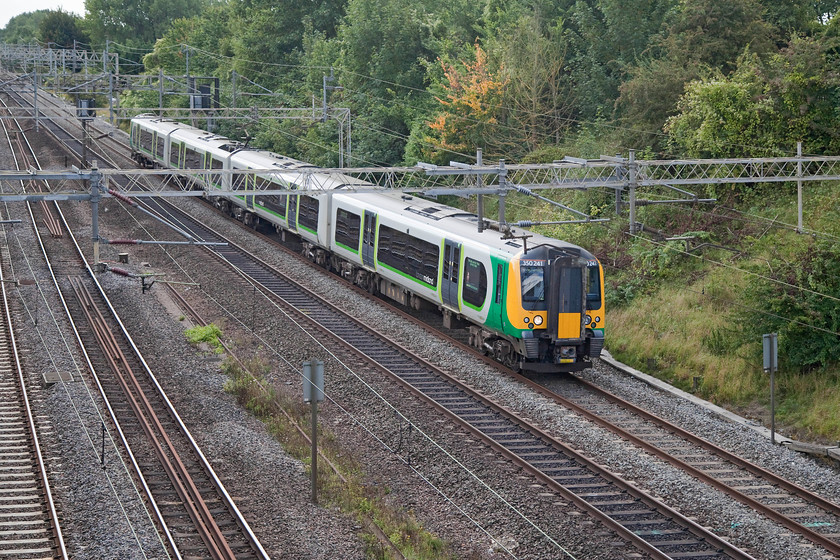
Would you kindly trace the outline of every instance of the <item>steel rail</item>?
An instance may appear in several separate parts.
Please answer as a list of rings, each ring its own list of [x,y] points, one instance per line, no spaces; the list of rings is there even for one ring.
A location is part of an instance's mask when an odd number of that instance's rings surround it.
[[[152,493],[128,444],[126,437],[108,400],[104,398],[104,402],[110,417],[117,431],[144,492],[155,513],[155,517],[166,537],[169,544],[177,559],[181,560],[181,556],[174,544],[172,536],[154,499]],[[55,271],[49,258],[44,241],[38,227],[32,227],[53,286],[75,336],[78,345],[89,371],[94,372],[94,367],[83,343],[81,337],[60,287]],[[75,239],[71,234],[70,238],[74,244],[81,263],[87,264]],[[27,209],[32,225],[37,224],[31,204],[27,204]],[[25,136],[25,140],[35,162],[36,166],[40,167],[37,156]],[[94,379],[102,397],[106,397],[98,379],[94,374]],[[55,205],[61,221],[66,226],[66,222],[59,208]],[[92,276],[92,271],[88,270]]]
[[[444,336],[452,343],[535,391],[618,435],[704,482],[720,490],[772,520],[799,534],[836,555],[840,556],[840,542],[825,536],[739,491],[627,431],[568,399],[556,394],[537,382],[507,368],[488,357],[484,356],[468,345],[435,328],[420,322],[429,331]],[[677,426],[579,378],[575,379],[609,399],[666,430],[711,452],[758,477],[789,492],[795,496],[840,518],[840,506],[814,493],[715,445]],[[419,321],[416,317],[392,306],[392,310],[413,321]]]
[[[150,381],[155,387],[171,416],[178,426],[182,434],[186,437],[202,468],[212,482],[227,509],[233,516],[252,550],[259,558],[267,560],[268,556],[261,544],[215,472],[186,426],[172,405],[107,297],[86,260],[82,251],[74,236],[69,237],[88,277],[95,285],[126,340],[142,365]],[[120,438],[131,459],[134,469],[155,512],[156,517],[164,531],[166,538],[177,557],[181,558],[173,539],[173,533],[168,529],[140,467],[132,453],[114,412],[106,398],[105,402],[112,419],[120,434]],[[72,323],[72,318],[67,303],[62,294],[42,241],[36,229],[44,256],[63,306]],[[73,325],[74,332],[87,362],[93,372],[94,368],[85,349],[78,329]],[[60,219],[67,231],[72,231],[58,205],[54,204]],[[105,392],[98,378],[94,376],[101,395],[105,398]],[[57,140],[62,141],[54,135]]]
[[[15,365],[16,377],[21,396],[22,405],[25,412],[26,421],[32,443],[32,447],[42,488],[45,495],[45,503],[54,536],[55,546],[59,558],[67,559],[68,555],[55,502],[45,464],[37,429],[35,424],[20,358],[12,318],[10,312],[3,269],[0,265],[0,294],[2,294],[2,303],[4,314],[3,320],[6,327],[10,350]],[[13,148],[10,134],[4,122],[3,127],[7,134],[13,158],[19,168],[17,156]],[[26,153],[21,142],[21,135],[16,135],[20,154],[25,157]],[[33,158],[37,161],[35,154],[25,137],[23,139],[29,148]]]
[[[533,381],[514,373],[515,378],[541,394],[570,409],[682,470],[725,493],[790,530],[800,534],[833,554],[840,556],[840,545],[837,541],[824,536],[725,483],[626,430],[568,399],[553,392]],[[821,497],[701,438],[676,425],[584,380],[579,379],[588,389],[675,435],[703,448],[777,487],[783,488],[792,494],[840,518],[840,506]]]
[[[67,559],[68,555],[61,528],[59,517],[53,496],[39,437],[32,410],[30,406],[28,392],[19,354],[17,341],[14,334],[13,322],[10,312],[4,275],[0,266],[0,296],[2,296],[3,320],[7,336],[9,340],[9,350],[14,362],[16,380],[18,384],[21,397],[21,403],[24,410],[26,423],[32,443],[32,451],[35,457],[35,461],[42,488],[45,496],[44,500],[52,528],[54,544],[53,548],[57,550],[58,558]]]
[[[485,396],[468,389],[470,395],[496,410],[549,445],[564,452],[569,451],[568,456],[588,466],[609,481],[624,489],[627,493],[659,509],[663,516],[668,517],[700,539],[723,551],[731,558],[746,560],[752,557],[668,507],[614,476],[585,457],[570,449],[535,427],[518,418],[513,413],[494,403]],[[342,316],[355,325],[353,332],[376,332],[368,326],[337,308],[307,288],[290,279],[283,274],[237,245],[229,242],[225,249],[207,250],[221,261],[229,261],[234,251],[255,266],[267,270],[274,279],[281,279],[295,285],[295,289],[303,293],[334,313]],[[603,522],[629,542],[633,543],[655,558],[670,558],[652,544],[634,533],[587,502],[561,486],[531,464],[528,469],[554,489]],[[249,282],[256,283],[259,289],[280,303],[286,308],[291,308],[296,316],[307,323],[316,325],[317,330],[338,341],[351,352],[371,361],[390,376],[396,375],[372,357],[362,352],[313,318],[311,312],[297,309],[295,305],[272,293],[274,289],[266,286],[239,262],[230,262],[236,272]],[[515,455],[478,429],[460,418],[458,421],[493,448],[503,453],[519,464],[528,465],[520,459],[513,459]],[[375,333],[376,337],[385,345],[396,347],[402,353],[445,378],[448,376],[421,358],[406,350],[382,333]],[[202,238],[207,235],[208,227],[186,217],[194,222],[193,231]],[[206,230],[203,236],[198,232],[198,228]],[[421,390],[417,396],[424,395]],[[407,383],[401,378],[402,385]]]
[[[78,277],[69,278],[74,292],[82,304],[82,308],[107,359],[129,403],[157,457],[167,474],[189,515],[213,558],[233,560],[235,557],[185,466],[161,422],[145,394],[112,332],[91,295]]]

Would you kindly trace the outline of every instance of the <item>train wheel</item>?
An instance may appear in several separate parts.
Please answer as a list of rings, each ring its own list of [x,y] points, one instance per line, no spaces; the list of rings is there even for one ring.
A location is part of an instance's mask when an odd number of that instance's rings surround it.
[[[506,352],[500,361],[507,367],[515,371],[519,371],[519,357],[515,353],[511,352]]]

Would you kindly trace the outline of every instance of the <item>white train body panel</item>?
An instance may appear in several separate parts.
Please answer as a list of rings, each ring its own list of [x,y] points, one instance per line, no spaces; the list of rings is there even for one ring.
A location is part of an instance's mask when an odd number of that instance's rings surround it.
[[[362,216],[367,212],[376,214],[376,228],[381,236],[385,227],[409,235],[438,249],[438,259],[445,259],[447,243],[459,247],[456,266],[459,276],[465,269],[464,264],[467,259],[482,263],[489,275],[492,270],[490,258],[491,254],[506,260],[520,249],[508,246],[506,251],[495,241],[496,248],[491,249],[479,238],[498,239],[498,232],[486,232],[478,235],[476,222],[458,216],[467,216],[458,211],[427,200],[392,192],[356,194],[346,194],[339,191],[333,195],[331,218],[333,224],[339,224],[338,213],[343,210]],[[492,282],[487,282],[482,295],[483,305],[476,307],[464,303],[461,282],[454,288],[459,291],[452,297],[446,298],[445,266],[438,266],[436,277],[431,278],[420,273],[416,277],[402,272],[378,259],[379,251],[372,251],[376,257],[372,262],[364,262],[362,254],[364,239],[360,243],[359,250],[354,251],[336,240],[338,234],[332,233],[329,249],[346,260],[373,270],[383,278],[402,286],[421,297],[439,306],[448,308],[464,317],[480,323],[486,319],[491,298]]]
[[[588,366],[590,358],[599,356],[604,340],[603,272],[596,258],[578,246],[527,231],[527,247],[520,237],[503,236],[496,228],[479,231],[477,216],[435,202],[384,189],[377,192],[353,193],[347,187],[377,189],[350,176],[299,172],[312,165],[267,151],[250,150],[233,141],[183,124],[152,116],[132,118],[131,141],[136,160],[172,168],[235,170],[272,170],[266,173],[212,173],[206,178],[186,178],[214,197],[219,189],[243,192],[214,199],[247,224],[256,225],[259,219],[281,231],[288,230],[299,236],[312,259],[331,268],[368,290],[380,292],[402,303],[419,309],[417,302],[423,300],[443,310],[444,322],[468,320],[472,344],[507,364],[539,371],[576,371]],[[283,194],[256,194],[261,191],[291,191]]]

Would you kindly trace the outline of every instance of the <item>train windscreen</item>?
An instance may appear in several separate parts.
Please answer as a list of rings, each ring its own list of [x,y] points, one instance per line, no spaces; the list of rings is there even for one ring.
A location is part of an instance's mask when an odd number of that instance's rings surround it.
[[[522,300],[525,302],[541,302],[545,300],[545,267],[542,265],[537,266],[527,265],[522,265],[521,271]]]
[[[586,300],[587,304],[585,309],[592,310],[597,310],[601,308],[601,286],[599,269],[596,265],[587,267],[589,279]]]

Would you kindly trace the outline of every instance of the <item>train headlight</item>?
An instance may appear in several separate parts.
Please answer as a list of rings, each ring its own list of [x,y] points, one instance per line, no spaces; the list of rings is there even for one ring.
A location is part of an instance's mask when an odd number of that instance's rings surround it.
[[[527,324],[531,323],[530,322],[530,318],[529,317],[525,317],[524,319],[524,323]]]
[[[601,319],[601,317],[600,316],[596,316],[595,321],[597,323],[599,323]]]
[[[542,324],[543,322],[543,317],[539,315],[538,315],[534,317],[534,324],[538,326]]]
[[[586,315],[584,320],[584,324],[587,325],[588,325],[592,322],[592,318],[588,315]]]

